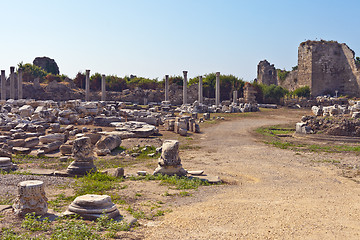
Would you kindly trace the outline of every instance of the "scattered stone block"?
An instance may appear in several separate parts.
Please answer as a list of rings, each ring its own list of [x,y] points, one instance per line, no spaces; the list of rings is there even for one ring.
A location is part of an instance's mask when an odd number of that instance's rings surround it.
[[[114,149],[120,146],[121,142],[121,138],[117,135],[106,135],[108,136],[103,136],[96,144],[97,151],[96,149],[97,155],[106,153],[107,154],[111,152]]]
[[[60,151],[62,155],[71,155],[72,153],[72,145],[66,144],[62,144],[59,148]]]
[[[61,141],[64,142],[65,140],[65,135],[60,133],[56,133],[54,134],[50,134],[45,136],[41,136],[39,139],[41,143],[46,144],[57,141]]]
[[[30,154],[31,150],[30,148],[20,147],[13,147],[13,149],[12,149],[15,154],[20,154],[25,155]]]
[[[204,170],[200,170],[196,171],[188,171],[187,170],[188,174],[193,175],[202,175],[204,172]]]
[[[13,171],[17,169],[17,165],[12,163],[11,159],[8,157],[0,157],[0,170],[3,171],[7,171],[5,172],[12,171]]]
[[[32,148],[38,145],[39,143],[39,138],[37,137],[33,137],[29,138],[26,138],[24,141],[24,147],[28,148]]]

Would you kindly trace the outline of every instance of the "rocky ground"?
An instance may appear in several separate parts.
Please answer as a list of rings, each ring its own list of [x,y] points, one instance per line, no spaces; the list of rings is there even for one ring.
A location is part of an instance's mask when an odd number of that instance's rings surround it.
[[[263,143],[261,136],[254,134],[253,130],[260,126],[290,123],[295,124],[302,115],[309,114],[310,111],[280,109],[276,110],[265,110],[240,117],[230,118],[217,124],[202,125],[202,134],[194,134],[185,138],[170,132],[161,131],[164,139],[180,139],[182,146],[180,154],[184,168],[191,170],[205,170],[206,174],[219,176],[227,183],[223,185],[201,187],[197,190],[189,190],[189,196],[181,197],[178,190],[171,189],[156,182],[133,181],[125,182],[127,187],[119,191],[134,208],[161,201],[165,204],[161,209],[168,210],[164,216],[139,220],[140,226],[128,232],[122,233],[118,236],[127,239],[360,239],[360,227],[358,223],[360,215],[360,191],[358,183],[351,178],[345,177],[341,168],[332,162],[358,163],[357,154],[314,152],[295,152],[291,150],[281,149]],[[124,171],[149,170],[154,169],[153,161],[143,161],[133,165]],[[6,221],[0,221],[0,226],[17,225],[17,219],[10,218]],[[56,192],[47,191],[50,200],[56,194],[64,190],[55,188]],[[0,182],[0,190],[7,184],[3,175]],[[127,146],[137,145],[137,142],[126,142]],[[65,184],[67,180],[61,180],[58,184]],[[20,177],[13,174],[14,178]],[[47,181],[53,181],[50,177]],[[11,180],[15,182],[21,179]]]

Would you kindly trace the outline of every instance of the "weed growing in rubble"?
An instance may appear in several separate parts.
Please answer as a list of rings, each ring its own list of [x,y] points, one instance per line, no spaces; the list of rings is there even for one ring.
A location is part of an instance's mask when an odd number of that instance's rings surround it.
[[[23,228],[32,231],[32,232],[37,231],[46,231],[50,229],[50,223],[47,217],[42,219],[41,216],[35,216],[35,214],[33,213],[27,213],[25,216],[25,218],[22,223],[21,226]]]

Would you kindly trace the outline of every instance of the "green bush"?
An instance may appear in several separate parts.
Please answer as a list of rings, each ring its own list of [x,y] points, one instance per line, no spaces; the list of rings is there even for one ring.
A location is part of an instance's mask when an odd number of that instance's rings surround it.
[[[23,73],[23,80],[24,82],[28,82],[32,81],[36,78],[39,78],[39,82],[43,82],[48,73],[41,68],[35,65],[29,63],[23,64],[23,62],[20,62],[18,65],[18,70],[21,69]]]
[[[254,83],[253,84],[257,92],[256,95],[256,99],[258,103],[274,103],[279,104],[282,98],[287,94],[288,94],[288,90],[280,86],[273,85],[273,84],[269,86],[269,85]]]
[[[283,82],[286,78],[290,72],[291,71],[287,71],[284,69],[285,70],[277,69],[276,68],[278,78],[280,82]]]
[[[232,92],[235,91],[235,90],[239,92],[239,97],[243,96],[243,88],[245,84],[243,80],[236,77],[232,75],[220,75],[220,101],[224,100],[231,99],[232,95]],[[204,97],[213,98],[215,97],[216,77],[216,73],[211,73],[206,75],[205,75],[203,79],[203,89]]]
[[[289,94],[294,96],[301,97],[310,98],[311,92],[311,91],[309,86],[303,86],[305,87],[301,87],[297,89],[296,89],[292,92]]]

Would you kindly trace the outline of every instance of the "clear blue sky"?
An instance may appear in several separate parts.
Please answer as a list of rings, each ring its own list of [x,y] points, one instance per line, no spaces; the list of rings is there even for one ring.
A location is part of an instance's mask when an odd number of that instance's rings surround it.
[[[232,74],[249,82],[256,78],[257,65],[260,60],[266,59],[278,68],[290,70],[292,66],[297,65],[297,48],[303,40],[334,40],[344,42],[360,56],[360,31],[359,20],[360,1],[274,0],[158,0],[105,0],[101,1],[65,0],[58,1],[42,0],[0,0],[0,30],[0,68],[5,69],[8,76],[9,66],[15,66],[20,62],[31,63],[36,56],[47,56],[56,60],[61,72],[73,78],[79,70],[91,69],[91,73],[114,74],[121,76],[133,74],[139,76],[162,79],[165,74],[174,75],[182,75],[182,70],[187,70],[190,77],[218,71],[224,74]]]

